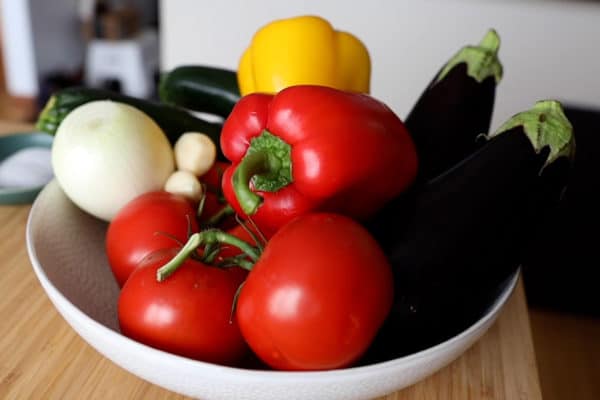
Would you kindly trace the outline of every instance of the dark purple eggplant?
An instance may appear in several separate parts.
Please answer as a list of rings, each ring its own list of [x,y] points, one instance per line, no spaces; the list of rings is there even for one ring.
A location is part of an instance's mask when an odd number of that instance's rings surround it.
[[[443,173],[390,202],[367,225],[386,253],[394,269],[396,296],[394,307],[371,356],[380,359],[410,353],[438,343],[460,332],[478,319],[495,298],[501,285],[517,270],[539,224],[552,218],[548,212],[559,200],[565,186],[574,152],[574,138],[571,124],[564,114],[560,102],[542,100],[529,110],[514,116],[493,134],[485,137],[485,142],[480,149]],[[540,246],[540,252],[555,250]]]
[[[600,282],[600,256],[598,252],[598,238],[597,231],[600,224],[600,180],[598,176],[600,169],[600,109],[565,103],[563,109],[573,126],[577,147],[577,151],[564,195],[559,203],[552,211],[554,218],[543,222],[534,238],[534,242],[526,256],[522,266],[523,277],[529,306],[567,313],[577,314],[587,317],[600,317],[600,297],[598,293],[598,282]],[[556,249],[552,252],[542,252],[536,251],[541,245]],[[569,235],[556,235],[557,232],[569,232]]]
[[[494,30],[489,30],[478,46],[465,46],[452,57],[438,72],[429,84],[405,119],[406,126],[414,141],[420,160],[417,181],[425,181],[441,173],[475,151],[480,144],[477,140],[478,135],[489,132],[495,100],[496,87],[502,78],[503,68],[498,57],[500,42],[498,35]]]

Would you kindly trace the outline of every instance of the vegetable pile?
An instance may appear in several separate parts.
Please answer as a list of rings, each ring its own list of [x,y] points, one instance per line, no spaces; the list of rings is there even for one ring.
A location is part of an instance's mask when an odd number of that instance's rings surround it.
[[[478,319],[522,261],[540,224],[552,219],[551,210],[565,188],[575,149],[572,127],[557,100],[542,100],[515,115],[495,130],[490,130],[496,88],[503,76],[499,35],[491,29],[479,44],[463,46],[441,66],[404,121],[369,91],[371,59],[365,45],[351,33],[337,31],[325,20],[312,15],[271,22],[256,32],[236,71],[199,65],[179,66],[161,77],[158,102],[90,88],[70,88],[56,92],[40,115],[37,128],[56,135],[52,151],[53,173],[67,196],[84,211],[107,222],[106,247],[110,267],[121,290],[117,309],[121,332],[134,340],[181,356],[224,365],[285,370],[328,370],[392,359],[437,344],[463,330]],[[212,113],[223,122],[207,122],[193,112]]]

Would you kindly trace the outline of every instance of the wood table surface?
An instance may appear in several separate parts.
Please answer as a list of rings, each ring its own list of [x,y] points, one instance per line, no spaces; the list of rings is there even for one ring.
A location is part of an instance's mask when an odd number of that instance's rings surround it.
[[[55,310],[35,276],[26,251],[25,240],[25,228],[30,205],[0,205],[0,345],[0,399],[187,399],[182,396],[153,385],[129,373],[102,356],[79,337]],[[482,338],[457,360],[430,377],[410,387],[382,398],[387,400],[440,399],[450,400],[499,399],[541,399],[541,394],[527,308],[522,283],[520,282],[496,322]],[[26,131],[30,126],[0,122],[0,133]]]

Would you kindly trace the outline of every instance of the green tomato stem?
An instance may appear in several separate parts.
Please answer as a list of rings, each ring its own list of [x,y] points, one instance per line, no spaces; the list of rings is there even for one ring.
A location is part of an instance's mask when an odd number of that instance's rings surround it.
[[[162,282],[179,268],[183,263],[188,258],[195,252],[197,248],[201,243],[201,238],[197,232],[190,237],[185,245],[181,249],[176,256],[172,258],[169,262],[157,270],[156,277],[158,282]]]
[[[206,203],[206,197],[207,185],[203,183],[201,183],[202,191],[202,195],[198,204],[197,210],[196,213],[197,218],[201,217],[204,211],[205,201]]]
[[[177,270],[201,245],[205,244],[209,245],[216,244],[227,244],[239,248],[252,261],[244,260],[238,260],[237,264],[244,269],[251,270],[254,264],[259,258],[261,254],[260,250],[246,242],[234,236],[219,230],[214,229],[210,229],[205,231],[191,235],[186,243],[176,255],[166,264],[158,269],[156,273],[156,278],[158,282],[162,282]]]
[[[255,263],[260,258],[261,252],[253,246],[241,239],[235,236],[231,235],[219,230],[204,231],[203,233],[209,233],[215,236],[213,240],[219,243],[223,244],[227,244],[238,248],[244,253]]]
[[[202,262],[208,264],[212,264],[218,255],[220,251],[220,245],[216,243],[208,243],[205,247],[204,249],[203,256],[201,259]]]
[[[235,213],[234,209],[228,204],[224,206],[218,211],[208,218],[204,224],[207,226],[215,226],[219,224],[223,219]]]
[[[234,257],[234,258],[230,260],[221,267],[228,268],[236,266],[244,269],[248,271],[251,271],[254,265],[254,263],[253,262],[243,258],[238,258]]]

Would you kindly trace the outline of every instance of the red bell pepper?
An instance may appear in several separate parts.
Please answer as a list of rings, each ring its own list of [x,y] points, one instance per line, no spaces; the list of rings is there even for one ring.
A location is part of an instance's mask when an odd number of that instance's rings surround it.
[[[351,93],[327,87],[301,85],[286,88],[275,95],[255,93],[244,96],[236,105],[224,124],[221,137],[221,147],[224,154],[233,164],[223,174],[223,193],[236,212],[242,216],[249,216],[260,228],[276,230],[294,217],[313,210],[337,212],[361,220],[369,216],[391,199],[406,189],[414,181],[417,170],[417,154],[413,143],[402,121],[385,104],[366,94]]]

